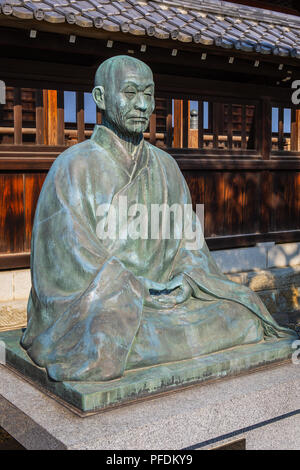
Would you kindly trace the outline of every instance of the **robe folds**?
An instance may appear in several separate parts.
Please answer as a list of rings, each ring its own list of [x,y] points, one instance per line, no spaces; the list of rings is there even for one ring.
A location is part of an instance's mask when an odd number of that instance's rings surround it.
[[[191,204],[189,189],[176,162],[170,155],[146,142],[141,142],[134,162],[116,135],[104,126],[96,126],[91,139],[69,148],[58,157],[50,169],[41,191],[35,215],[32,239],[31,264],[32,287],[28,303],[28,325],[20,342],[35,363],[46,368],[50,377],[57,381],[105,381],[121,377],[126,370],[187,359],[240,345],[261,342],[272,338],[293,336],[295,333],[278,325],[257,295],[245,286],[234,283],[220,272],[205,243],[201,249],[191,250],[184,238],[109,238],[99,237],[97,230],[100,219],[107,224],[107,220],[98,216],[98,208],[105,204],[118,210],[121,196],[127,198],[128,204],[142,204],[151,210],[151,204]],[[192,297],[171,309],[163,309],[145,302],[144,278],[164,284],[178,274],[183,274],[192,288]]]

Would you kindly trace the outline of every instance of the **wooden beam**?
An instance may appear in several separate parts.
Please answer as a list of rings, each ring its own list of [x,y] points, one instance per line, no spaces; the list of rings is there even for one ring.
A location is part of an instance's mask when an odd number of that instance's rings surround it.
[[[218,117],[219,109],[219,103],[215,103],[214,101],[213,106],[213,126],[212,124],[213,130],[213,148],[217,149],[218,148],[219,136],[219,115]]]
[[[98,107],[97,106],[96,113],[96,123],[97,125],[101,125],[102,123],[102,113]]]
[[[284,110],[283,106],[281,106],[279,107],[278,120],[278,150],[284,150]]]
[[[19,268],[26,268],[30,267],[30,252],[20,252],[22,253],[6,254],[0,254],[0,270],[12,269]]]
[[[182,115],[182,144],[183,148],[188,148],[189,128],[189,115],[190,109],[189,100],[183,100]]]
[[[272,146],[272,109],[270,99],[264,97],[261,101],[259,108],[259,115],[258,119],[260,132],[259,141],[259,145],[261,153],[263,159],[269,159],[270,157]]]
[[[201,149],[203,148],[203,144],[204,126],[204,104],[202,100],[199,100],[198,103],[198,148]]]
[[[3,57],[1,61],[3,73],[2,77],[6,82],[8,86],[24,86],[39,88],[50,88],[50,86],[57,89],[90,91],[93,87],[93,82],[96,66],[86,66],[34,60],[29,60],[7,58]],[[172,91],[172,98],[175,92],[179,92],[184,96],[197,100],[200,96],[203,100],[205,95],[216,96],[216,90],[221,90],[222,96],[239,97],[241,98],[256,99],[261,96],[268,96],[278,100],[284,100],[290,103],[290,87],[276,87],[268,86],[252,83],[241,83],[234,79],[228,82],[215,79],[201,79],[188,75],[184,76],[172,75],[169,73],[154,73],[154,77],[156,86],[156,94],[163,92],[168,93],[169,98]],[[22,69],[22,77],[20,77],[20,69]]]
[[[156,145],[156,114],[155,109],[150,118],[149,128],[150,132],[150,142],[152,145]]]
[[[36,108],[36,145],[40,145],[44,143],[44,121],[43,92],[41,89],[37,89],[35,94],[36,98],[36,104],[35,102]]]
[[[44,145],[57,145],[57,125],[58,121],[57,104],[57,90],[43,90],[43,100],[44,106],[43,110],[44,110],[43,116],[44,120]]]
[[[47,145],[48,143],[48,91],[45,89],[43,89],[43,113],[44,131],[44,140],[43,144]]]
[[[76,95],[76,102],[77,122],[77,136],[78,142],[81,142],[85,140],[85,136],[84,132],[85,128],[84,121],[84,93],[82,92],[77,92]]]
[[[64,119],[64,92],[60,90],[57,93],[57,145],[65,145],[65,137],[64,130],[65,126]]]
[[[57,124],[58,120],[57,107],[57,91],[55,90],[48,90],[48,101],[47,106],[48,120],[47,125],[48,123],[48,142],[47,140],[48,145],[57,145]]]
[[[36,28],[36,20],[26,20],[26,31],[24,31],[24,20],[19,20],[12,16],[0,17],[0,22],[3,32],[0,43],[2,46],[13,45],[17,47],[35,48],[44,50],[47,48],[54,51],[74,52],[74,54],[94,54],[98,56],[102,45],[105,46],[107,39],[114,39],[114,49],[118,53],[120,49],[124,52],[128,50],[128,47],[132,48],[137,47],[135,53],[140,56],[147,56],[148,51],[139,54],[139,45],[144,44],[151,46],[151,54],[154,50],[153,59],[158,59],[161,54],[163,54],[163,62],[166,57],[170,55],[170,51],[174,46],[174,41],[170,39],[161,40],[155,37],[135,36],[135,35],[106,31],[102,29],[89,28],[85,28],[72,24],[65,23],[53,24],[46,22],[39,22],[39,37],[37,41],[30,39],[27,31],[31,28]],[[228,65],[228,69],[236,66],[237,59],[250,62],[252,68],[252,60],[261,59],[263,55],[255,52],[247,53],[243,51],[234,50],[234,55],[236,59],[234,64],[228,64],[228,50],[210,44],[209,49],[210,53],[207,59],[210,60],[210,55],[214,55],[216,66],[224,59]],[[194,57],[195,53],[199,56],[203,52],[207,52],[207,46],[195,42],[185,43],[180,43],[181,53],[175,58],[178,65],[182,54],[191,53]],[[297,66],[298,59],[290,57],[275,56],[271,54],[263,57],[264,63],[268,65],[283,63],[292,66]],[[74,46],[66,41],[66,35],[75,34],[77,38],[75,51]],[[271,73],[278,71],[278,67],[271,67]],[[111,55],[111,51],[107,50],[106,53]],[[252,73],[263,73],[258,70]],[[245,70],[245,66],[241,63],[241,67]],[[174,57],[171,58],[174,64]],[[268,77],[270,75],[267,70]]]
[[[172,146],[172,137],[173,132],[172,123],[172,99],[167,99],[166,102],[167,106],[166,113],[166,144],[167,148],[173,147]]]
[[[174,147],[177,148],[182,148],[183,141],[182,138],[182,128],[183,104],[182,100],[174,100]]]
[[[196,100],[200,98],[204,101],[209,101],[214,98],[217,102],[226,102],[226,100],[234,98],[249,104],[253,103],[263,97],[287,103],[291,103],[291,93],[290,88],[273,87],[269,86],[247,83],[242,83],[234,81],[224,81],[212,79],[199,79],[198,77],[170,75],[171,74],[154,74],[157,96],[164,97],[169,97],[171,92],[173,98],[178,99],[186,97],[191,100]],[[219,96],[215,91],[220,89]]]
[[[173,147],[169,152],[175,159],[182,170],[220,171],[241,170],[259,171],[270,170],[300,170],[300,153],[297,157],[287,159],[284,155],[279,159],[273,158],[269,160],[258,159],[258,155],[249,154],[249,156],[244,155],[239,155],[240,151],[231,151],[231,158],[222,149],[222,153],[209,155],[204,154],[199,151],[189,155],[185,153],[179,155]],[[56,151],[43,152],[43,150],[33,152],[27,151],[10,151],[10,156],[8,156],[6,151],[2,152],[0,147],[0,171],[4,172],[9,171],[32,171],[43,170],[47,171],[60,153],[69,147],[57,147]]]
[[[236,159],[232,158],[230,159],[196,158],[190,159],[186,158],[174,157],[176,160],[181,170],[192,170],[219,171],[244,170],[256,171],[271,170],[295,170],[299,171],[300,167],[300,158],[297,160],[268,160],[244,159],[240,159],[237,154]]]
[[[260,226],[262,233],[268,233],[271,227],[272,211],[273,185],[273,179],[272,175],[270,171],[265,170],[261,172],[260,179],[261,194],[260,213]]]
[[[14,91],[14,144],[18,145],[22,144],[22,105],[21,92],[21,88],[15,86]]]
[[[228,105],[227,121],[227,125],[228,143],[228,149],[232,149],[233,143],[233,138],[232,140],[233,134],[233,118],[232,109],[232,105],[230,102]]]
[[[292,109],[291,130],[291,151],[299,151],[300,149],[300,109],[296,109],[294,108]]]
[[[300,230],[293,230],[289,231],[272,232],[256,234],[235,235],[210,237],[206,238],[207,246],[208,244],[209,249],[221,249],[250,246],[260,242],[273,241],[279,243],[296,242],[300,241]]]
[[[247,106],[248,105],[244,104],[242,106],[242,113],[241,118],[242,116],[241,129],[241,136],[242,142],[241,147],[242,149],[246,149],[247,147]]]

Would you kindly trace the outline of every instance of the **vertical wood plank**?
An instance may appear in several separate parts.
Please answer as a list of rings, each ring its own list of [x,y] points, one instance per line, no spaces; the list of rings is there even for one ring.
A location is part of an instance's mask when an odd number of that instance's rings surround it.
[[[227,117],[227,125],[228,143],[228,149],[232,149],[233,139],[233,132],[232,113],[232,105],[233,104],[229,103],[227,109],[228,110]]]
[[[0,253],[18,253],[24,251],[24,222],[23,181],[23,174],[0,174],[0,234]]]
[[[14,91],[14,144],[17,145],[21,145],[22,143],[22,105],[21,92],[21,88],[15,86]]]
[[[257,136],[259,135],[257,121],[258,121],[257,116],[257,106],[252,106],[251,109],[252,109],[251,118],[250,128],[249,132],[248,141],[247,140],[247,134],[246,137],[246,148],[249,149],[256,149],[258,148],[257,143]],[[248,107],[245,109],[249,109]]]
[[[261,221],[259,215],[262,202],[261,191],[261,172],[253,171],[245,171],[244,174],[244,182],[243,180],[244,188],[243,211],[243,218],[242,233],[261,233]]]
[[[205,204],[205,184],[207,177],[207,173],[205,172],[186,170],[182,170],[190,191],[194,211],[196,208],[196,204]],[[204,222],[204,232],[206,227]],[[206,209],[204,215],[206,217]]]
[[[167,104],[166,115],[166,146],[167,148],[171,148],[172,146],[172,99],[168,99],[166,103]]]
[[[300,109],[296,109],[296,117],[295,124],[296,128],[295,137],[295,149],[296,151],[300,151]]]
[[[36,145],[40,145],[44,144],[44,119],[43,98],[43,91],[39,89],[37,89],[35,93],[36,103]]]
[[[291,151],[300,151],[300,109],[297,109],[293,107],[292,109],[291,118]]]
[[[224,172],[224,188],[225,210],[225,220],[224,224],[225,228],[225,235],[235,235],[243,233],[243,221],[245,190],[245,174],[242,172]]]
[[[156,112],[154,111],[151,116],[150,119],[149,127],[150,135],[150,142],[152,145],[156,145]]]
[[[261,189],[260,218],[260,233],[268,233],[271,229],[271,224],[273,216],[273,172],[269,171],[261,171],[261,184],[260,182]]]
[[[241,132],[241,147],[242,149],[246,149],[247,147],[247,107],[244,103],[242,106],[242,113]]]
[[[217,111],[218,127],[218,131],[220,135],[224,135],[224,113],[225,115],[224,104],[222,103],[217,103]]]
[[[258,128],[261,129],[259,141],[259,148],[263,159],[269,159],[270,157],[272,145],[272,112],[271,103],[268,98],[263,98],[260,103],[259,110],[258,124],[259,124]]]
[[[223,235],[226,228],[225,223],[226,212],[225,205],[225,172],[219,171],[214,172],[206,172],[205,177],[205,202],[204,200],[205,208],[205,236],[212,237]]]
[[[217,150],[219,143],[219,119],[218,112],[219,110],[218,103],[214,102],[213,105],[213,121],[212,125],[213,129],[213,148],[216,148]]]
[[[204,112],[203,110],[204,106],[203,101],[198,101],[198,148],[200,149],[204,147],[203,143],[204,131]]]
[[[44,130],[44,144],[47,145],[48,143],[48,120],[49,122],[48,115],[48,90],[43,90],[43,112]]]
[[[182,148],[182,115],[183,107],[182,100],[174,100],[174,147],[177,148]]]
[[[97,125],[101,125],[102,123],[102,113],[98,107],[97,106],[96,113],[96,123]]]
[[[47,136],[47,144],[50,145],[57,145],[57,123],[58,119],[57,110],[57,91],[55,90],[48,90],[47,93],[48,97],[47,104],[47,117],[48,115],[47,124],[48,129]]]
[[[300,175],[300,171],[284,171],[283,170],[274,172],[274,181],[272,190],[273,200],[273,215],[271,229],[273,231],[281,231],[294,230],[299,228],[300,220],[300,198],[299,193]]]
[[[284,150],[284,109],[281,105],[279,108],[278,119],[278,150]]]
[[[183,148],[188,148],[189,127],[189,101],[187,100],[183,100],[182,116],[182,144]]]
[[[85,136],[84,113],[84,93],[82,92],[76,92],[76,100],[77,120],[77,134],[78,142],[81,142],[85,140]]]
[[[34,218],[35,211],[38,199],[43,183],[46,177],[46,173],[29,173],[25,175],[25,181],[24,185],[25,191],[25,195],[24,199],[25,203],[25,232],[24,251],[30,251],[31,240],[32,230]]]
[[[64,118],[64,92],[60,89],[57,93],[57,145],[65,145],[65,138],[64,131],[65,127]]]
[[[300,171],[298,171],[293,174],[294,183],[293,187],[294,191],[294,203],[295,213],[294,222],[294,226],[297,230],[300,226],[300,190],[299,192],[300,184]]]

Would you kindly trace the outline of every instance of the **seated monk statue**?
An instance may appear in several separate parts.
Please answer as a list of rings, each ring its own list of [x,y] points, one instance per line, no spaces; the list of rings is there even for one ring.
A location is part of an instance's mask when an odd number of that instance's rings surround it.
[[[248,288],[231,281],[220,271],[203,240],[201,246],[194,249],[175,216],[171,221],[171,236],[165,236],[161,214],[154,220],[157,226],[156,237],[149,236],[151,220],[141,208],[139,215],[128,212],[125,218],[122,209],[125,199],[128,207],[135,205],[145,208],[150,214],[152,205],[185,207],[191,204],[191,196],[184,178],[174,158],[162,150],[145,141],[143,137],[155,106],[153,74],[145,63],[129,56],[115,56],[102,63],[96,73],[93,97],[102,114],[102,125],[96,125],[91,138],[69,148],[56,159],[48,174],[41,191],[35,215],[32,238],[31,267],[32,287],[28,303],[28,325],[20,342],[34,363],[46,369],[50,378],[56,381],[106,381],[120,378],[128,370],[184,360],[247,344],[253,344],[296,335],[293,331],[278,325],[257,295]],[[140,226],[142,237],[127,236],[124,227],[133,222]],[[109,236],[108,225],[117,213],[117,236]],[[192,227],[197,227],[197,214],[193,213]]]

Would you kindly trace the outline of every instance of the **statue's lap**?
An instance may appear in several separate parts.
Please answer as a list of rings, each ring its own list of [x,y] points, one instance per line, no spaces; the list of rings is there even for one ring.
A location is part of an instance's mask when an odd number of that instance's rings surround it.
[[[237,303],[225,300],[203,301],[196,299],[191,299],[169,311],[164,309],[160,311],[148,308],[144,308],[142,321],[131,350],[127,363],[126,370],[135,368],[192,358],[244,344],[256,343],[262,341],[264,336],[261,321],[245,307]]]

